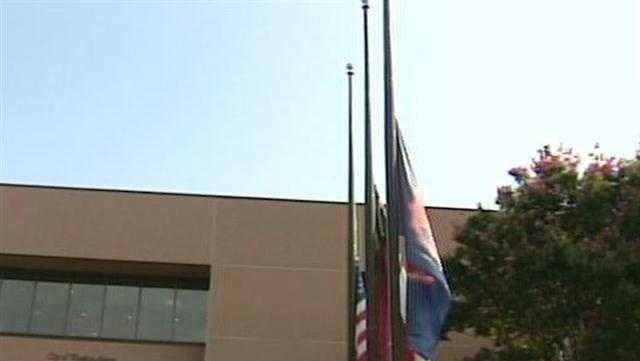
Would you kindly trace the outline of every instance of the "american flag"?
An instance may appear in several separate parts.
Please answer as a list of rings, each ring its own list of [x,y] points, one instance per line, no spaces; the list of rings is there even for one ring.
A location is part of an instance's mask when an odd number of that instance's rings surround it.
[[[362,272],[357,272],[357,278],[356,285],[357,291],[355,309],[356,307],[355,318],[355,329],[356,361],[367,361],[367,316],[366,293],[364,285],[363,274]]]

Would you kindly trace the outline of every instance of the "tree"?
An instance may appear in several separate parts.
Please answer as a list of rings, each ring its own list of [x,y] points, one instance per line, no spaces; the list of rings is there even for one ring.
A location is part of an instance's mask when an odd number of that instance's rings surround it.
[[[451,327],[457,330],[474,330],[477,335],[493,339],[495,347],[480,352],[473,360],[517,361],[590,360],[640,360],[640,154],[634,159],[606,159],[601,155],[591,155],[590,164],[581,171],[580,159],[570,151],[554,151],[545,146],[529,168],[520,167],[509,170],[516,186],[499,188],[497,202],[500,209],[496,212],[477,212],[457,237],[462,245],[446,264],[457,301],[451,320]]]

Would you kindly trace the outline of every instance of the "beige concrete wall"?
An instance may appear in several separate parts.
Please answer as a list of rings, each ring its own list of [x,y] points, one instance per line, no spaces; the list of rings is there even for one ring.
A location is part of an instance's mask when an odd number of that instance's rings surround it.
[[[213,226],[214,214],[213,204],[210,199],[199,197],[139,194],[133,193],[0,186],[0,253],[49,256],[175,263],[209,264],[208,241],[215,232]]]
[[[211,291],[206,351],[178,347],[167,349],[173,360],[242,361],[278,361],[285,360],[332,361],[345,359],[346,281],[345,269],[346,205],[331,203],[191,196],[0,186],[0,254],[28,255],[153,262],[211,265]],[[75,341],[8,339],[0,334],[0,350],[15,349],[32,341],[40,361],[46,348],[61,345],[77,345],[83,353],[118,352],[119,348],[152,351],[157,349],[147,345]],[[438,361],[456,361],[471,354],[484,344],[462,335],[454,335],[454,342],[444,344]],[[123,353],[117,361],[131,360]],[[13,361],[0,356],[0,361]]]
[[[19,337],[0,335],[0,360],[5,361],[203,361],[204,346],[196,345],[175,345],[144,343],[112,342],[102,341],[77,340]]]
[[[346,209],[343,205],[336,204],[274,200],[228,199],[221,198],[216,201],[216,231],[213,237],[213,264],[224,265],[245,265],[267,267],[305,268],[327,270],[343,270],[345,266]]]
[[[345,247],[346,227],[344,206],[332,204],[258,200],[227,200],[217,201],[217,232],[213,244],[213,275],[214,291],[212,308],[214,324],[207,350],[207,360],[261,361],[302,359],[310,361],[329,361],[345,359],[345,319],[346,301]]]

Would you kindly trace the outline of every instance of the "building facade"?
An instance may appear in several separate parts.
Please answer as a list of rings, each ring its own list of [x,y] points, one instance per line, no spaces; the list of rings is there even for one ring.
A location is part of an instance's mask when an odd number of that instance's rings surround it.
[[[285,361],[290,360],[323,361],[346,360],[346,205],[342,203],[64,188],[0,184],[0,361]],[[440,250],[445,257],[455,249],[453,235],[471,213],[469,209],[429,208],[428,212]],[[437,360],[459,360],[475,352],[486,343],[462,334],[453,334],[450,341],[443,344]]]

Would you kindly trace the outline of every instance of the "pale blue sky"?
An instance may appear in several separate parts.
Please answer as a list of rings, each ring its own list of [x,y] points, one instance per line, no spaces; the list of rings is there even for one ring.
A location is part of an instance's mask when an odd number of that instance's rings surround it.
[[[58,1],[0,0],[1,42],[0,182],[331,200],[346,199],[346,78],[343,65],[350,60],[356,67],[356,122],[362,123],[361,9],[358,0],[272,1],[235,0],[231,1]],[[526,164],[541,144],[566,144],[586,153],[596,141],[612,155],[632,156],[640,137],[640,58],[640,8],[636,0],[398,0],[394,2],[397,110],[420,182],[431,205],[458,206],[492,205],[496,186],[510,182],[506,172],[511,166]],[[383,179],[380,15],[381,1],[371,1],[376,174],[379,183]],[[358,162],[362,156],[362,146],[357,146]],[[361,161],[357,173],[360,184],[362,173]]]

